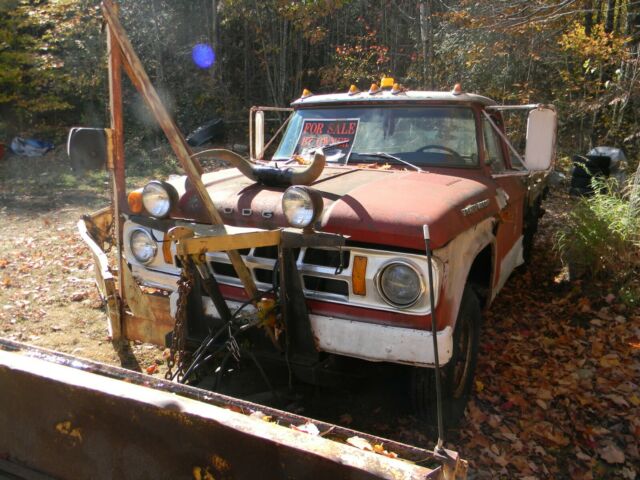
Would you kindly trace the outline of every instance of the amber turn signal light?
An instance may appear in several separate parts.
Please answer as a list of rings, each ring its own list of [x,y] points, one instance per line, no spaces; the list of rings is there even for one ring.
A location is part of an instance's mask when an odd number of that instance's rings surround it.
[[[141,189],[130,192],[127,198],[128,204],[130,209],[132,213],[141,213],[143,210],[142,193]]]
[[[352,286],[354,295],[366,296],[366,279],[367,257],[361,256],[354,256],[354,259],[352,271]]]

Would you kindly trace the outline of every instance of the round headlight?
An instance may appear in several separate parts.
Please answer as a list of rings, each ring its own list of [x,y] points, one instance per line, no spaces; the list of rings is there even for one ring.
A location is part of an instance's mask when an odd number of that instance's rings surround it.
[[[157,252],[157,244],[146,230],[136,229],[131,233],[129,243],[131,251],[137,261],[143,264],[147,264],[153,261]]]
[[[151,181],[142,189],[142,202],[146,211],[153,216],[157,218],[162,218],[168,215],[173,205],[176,203],[178,195],[175,189],[172,185],[165,182],[155,181]]]
[[[299,228],[305,228],[313,224],[319,217],[322,212],[323,206],[323,199],[319,193],[306,187],[300,186],[291,186],[284,192],[282,200],[282,208],[289,224],[294,227]]]
[[[380,293],[387,302],[396,307],[405,308],[412,306],[417,302],[424,289],[422,279],[420,275],[414,267],[407,263],[401,262],[394,262],[385,266],[379,276],[378,286]]]

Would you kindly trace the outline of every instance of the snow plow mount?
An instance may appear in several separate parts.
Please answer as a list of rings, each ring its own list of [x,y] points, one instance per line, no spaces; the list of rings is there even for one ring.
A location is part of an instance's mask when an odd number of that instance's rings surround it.
[[[241,351],[235,337],[254,327],[262,328],[277,351],[286,351],[287,359],[297,364],[312,365],[318,363],[318,354],[293,249],[304,246],[325,247],[343,247],[346,239],[338,234],[307,232],[291,229],[264,230],[256,229],[236,229],[228,233],[227,228],[214,229],[210,235],[199,235],[194,229],[187,226],[174,226],[167,231],[168,241],[175,242],[178,262],[181,267],[181,276],[178,283],[175,322],[171,337],[171,345],[166,378],[184,383],[208,362],[225,349],[238,361]],[[232,314],[214,276],[207,265],[206,253],[262,247],[278,247],[277,267],[272,289],[249,299]],[[219,317],[208,325],[209,334],[203,339],[191,357],[185,351],[188,319],[189,301],[195,294],[198,305],[202,303],[201,292],[193,288],[199,284],[211,300]],[[238,314],[249,302],[257,309],[251,318],[239,318]],[[221,339],[225,340],[222,346],[216,345]],[[226,363],[224,357],[220,367]]]

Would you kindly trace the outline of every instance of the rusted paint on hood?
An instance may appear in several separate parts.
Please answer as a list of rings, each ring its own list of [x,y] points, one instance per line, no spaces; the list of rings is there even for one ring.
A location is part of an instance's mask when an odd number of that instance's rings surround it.
[[[350,236],[352,241],[420,250],[424,247],[422,237],[422,225],[430,224],[433,246],[438,249],[460,233],[476,224],[482,219],[496,214],[499,210],[496,200],[495,184],[478,170],[433,170],[425,172],[346,167],[327,167],[320,178],[312,185],[324,198],[325,210],[317,228]],[[286,224],[281,206],[282,188],[265,187],[254,183],[234,169],[205,174],[203,179],[208,191],[221,213],[225,222],[232,225],[275,228]],[[205,218],[192,191],[188,191],[181,201],[181,208],[185,216],[201,221]],[[462,209],[488,199],[488,205],[468,215],[462,214]]]

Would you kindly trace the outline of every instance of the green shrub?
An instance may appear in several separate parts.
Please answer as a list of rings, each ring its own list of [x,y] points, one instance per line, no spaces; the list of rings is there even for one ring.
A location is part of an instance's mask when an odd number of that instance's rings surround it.
[[[625,189],[619,189],[613,179],[605,180],[593,179],[594,196],[581,198],[569,216],[565,228],[556,235],[556,246],[564,263],[568,266],[571,277],[587,276],[594,277],[614,278],[622,284],[630,280],[640,264],[640,186],[636,180],[637,174],[630,179]]]

